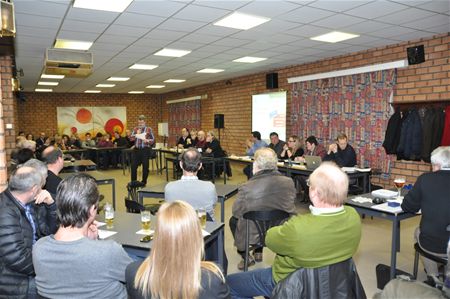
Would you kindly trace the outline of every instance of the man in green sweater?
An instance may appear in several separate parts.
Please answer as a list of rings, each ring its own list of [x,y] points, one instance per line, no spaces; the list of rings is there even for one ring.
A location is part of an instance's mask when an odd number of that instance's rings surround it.
[[[310,176],[308,183],[310,187],[309,192],[312,204],[310,208],[311,213],[294,216],[282,225],[274,227],[267,232],[266,239],[266,246],[277,255],[271,268],[257,270],[229,275],[227,281],[233,298],[252,298],[256,296],[263,296],[270,297],[274,286],[292,272],[300,268],[316,268],[341,262],[351,258],[356,251],[361,237],[361,226],[360,217],[354,209],[343,204],[347,197],[348,185],[348,176],[332,162],[323,162]]]

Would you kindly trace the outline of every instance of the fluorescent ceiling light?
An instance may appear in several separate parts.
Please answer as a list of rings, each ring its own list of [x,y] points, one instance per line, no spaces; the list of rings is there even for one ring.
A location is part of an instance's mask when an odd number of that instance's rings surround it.
[[[166,83],[181,83],[187,81],[183,79],[169,79],[164,81]]]
[[[54,48],[68,49],[79,50],[87,50],[91,47],[93,43],[91,42],[81,41],[71,40],[57,39],[54,45]]]
[[[86,90],[83,92],[88,93],[101,93],[101,91],[99,90]]]
[[[39,80],[38,85],[52,86],[56,86],[60,83],[58,82],[52,82],[40,81]]]
[[[222,69],[218,69],[206,68],[198,71],[196,72],[198,73],[217,73],[225,71]]]
[[[116,84],[97,84],[96,87],[101,88],[110,88],[116,86]]]
[[[127,93],[132,94],[142,94],[145,92],[143,91],[130,91]]]
[[[178,57],[182,57],[192,52],[189,50],[181,50],[165,48],[153,54],[159,56]]]
[[[334,31],[329,33],[309,38],[312,40],[325,42],[334,43],[354,38],[359,37],[359,35],[342,32]]]
[[[80,8],[98,10],[116,12],[123,12],[129,5],[133,0],[75,0],[73,6],[73,7]]]
[[[51,92],[54,90],[52,89],[43,89],[37,88],[36,87],[35,92]]]
[[[111,77],[106,80],[108,81],[127,81],[131,78],[129,77]]]
[[[133,64],[133,65],[128,68],[130,69],[147,70],[151,70],[156,68],[159,66],[157,65],[141,64]]]
[[[266,60],[268,58],[253,57],[248,56],[233,60],[235,62],[250,63],[254,63]]]
[[[62,75],[56,75],[42,74],[41,77],[43,79],[62,79],[66,76]]]
[[[242,13],[238,12],[234,12],[234,13],[218,21],[213,25],[238,29],[243,30],[247,30],[260,25],[266,22],[270,21],[270,18],[255,16]]]
[[[151,88],[156,89],[163,88],[166,86],[164,85],[148,85],[150,86],[146,86],[146,88]]]

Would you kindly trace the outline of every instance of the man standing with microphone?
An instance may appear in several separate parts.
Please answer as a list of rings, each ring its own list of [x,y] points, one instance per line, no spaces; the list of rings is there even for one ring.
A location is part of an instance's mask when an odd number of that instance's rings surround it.
[[[137,169],[140,164],[142,164],[142,182],[144,186],[146,185],[149,172],[149,160],[152,146],[155,142],[153,132],[151,127],[147,126],[145,121],[146,119],[144,115],[140,115],[138,118],[138,126],[133,129],[132,134],[130,139],[135,142],[132,161],[131,170],[131,180],[136,182],[137,178]]]

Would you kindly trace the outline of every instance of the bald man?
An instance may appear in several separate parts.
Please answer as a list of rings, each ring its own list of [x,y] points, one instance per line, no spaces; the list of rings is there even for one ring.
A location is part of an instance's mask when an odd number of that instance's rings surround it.
[[[42,154],[42,158],[43,162],[47,164],[48,172],[44,189],[50,192],[50,193],[54,199],[56,196],[57,189],[62,179],[58,176],[64,165],[63,155],[62,150],[53,146],[49,146],[44,150]]]
[[[232,298],[252,298],[256,296],[262,296],[271,297],[274,286],[299,268],[317,268],[341,262],[351,258],[357,250],[361,236],[361,225],[360,218],[355,209],[343,205],[347,197],[348,185],[348,177],[334,162],[323,162],[310,176],[308,183],[310,187],[309,193],[312,204],[310,208],[311,213],[294,216],[282,225],[274,227],[268,230],[265,241],[268,248],[276,254],[272,267],[229,275],[227,280]]]

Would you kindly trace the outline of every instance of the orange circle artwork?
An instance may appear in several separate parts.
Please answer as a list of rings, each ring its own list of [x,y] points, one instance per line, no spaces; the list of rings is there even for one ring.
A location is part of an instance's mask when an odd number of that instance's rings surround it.
[[[84,108],[80,108],[82,109],[79,109],[76,115],[76,118],[78,122],[85,124],[91,122],[92,117],[92,113],[88,110]]]

